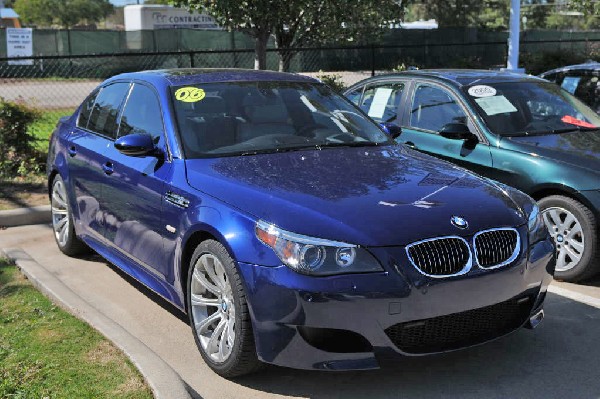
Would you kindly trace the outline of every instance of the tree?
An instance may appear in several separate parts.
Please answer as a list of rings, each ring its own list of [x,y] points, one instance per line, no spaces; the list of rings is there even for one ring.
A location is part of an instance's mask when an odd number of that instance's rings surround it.
[[[440,28],[445,27],[461,27],[477,25],[477,18],[482,12],[484,8],[484,2],[480,0],[449,0],[445,1],[433,0],[423,0],[416,11],[412,11],[422,19],[428,19],[432,18],[436,20]]]
[[[365,42],[378,36],[387,26],[400,22],[404,13],[404,8],[401,1],[379,0],[338,0],[334,2],[325,0],[307,0],[303,1],[281,1],[280,19],[275,26],[274,35],[280,58],[279,70],[288,72],[290,61],[294,54],[293,48],[333,42],[360,41]]]
[[[114,8],[112,4],[107,0],[15,0],[14,5],[15,10],[20,16],[24,23],[45,26],[49,26],[53,24],[57,24],[63,27],[68,28],[82,22],[89,23],[94,23],[104,19],[113,12]]]
[[[600,13],[600,2],[597,0],[572,0],[568,3],[570,8],[576,11],[582,12],[586,16],[591,16],[599,19]]]
[[[202,9],[215,18],[222,27],[243,31],[255,39],[255,69],[266,69],[266,51],[269,38],[274,33],[280,57],[280,69],[286,70],[293,53],[283,49],[291,49],[310,44],[319,43],[325,39],[338,38],[344,40],[354,39],[358,33],[371,34],[381,30],[386,23],[397,22],[403,14],[402,0],[286,0],[282,1],[262,0],[172,0],[172,4],[192,10]]]
[[[51,26],[54,18],[52,11],[51,13],[51,0],[16,0],[13,7],[19,15],[21,21],[25,24],[32,24],[44,26]]]

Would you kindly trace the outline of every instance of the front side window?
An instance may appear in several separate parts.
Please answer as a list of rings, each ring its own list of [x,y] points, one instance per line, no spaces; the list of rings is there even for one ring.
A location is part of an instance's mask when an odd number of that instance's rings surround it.
[[[163,136],[163,123],[160,104],[154,91],[145,85],[135,83],[126,103],[121,118],[119,130],[119,136],[123,136],[134,133],[141,133],[151,135],[157,143]]]
[[[172,93],[176,117],[186,157],[193,158],[226,156],[308,149],[323,150],[330,147],[347,146],[372,146],[393,144],[391,140],[380,128],[361,113],[349,102],[324,85],[311,83],[297,82],[270,81],[266,82],[245,82],[211,83],[173,87]]]
[[[404,83],[378,83],[366,87],[359,106],[366,113],[372,118],[378,122],[393,122],[397,117],[398,109],[404,88]]]
[[[453,123],[467,123],[467,116],[452,94],[445,90],[436,86],[425,84],[419,84],[415,91],[411,108],[410,126],[417,129],[435,132],[439,132],[446,124]]]
[[[488,84],[464,87],[465,95],[474,105],[490,130],[496,134],[504,136],[513,136],[558,133],[590,129],[597,129],[600,125],[600,117],[582,102],[557,85],[548,82],[526,81]]]
[[[123,101],[129,89],[129,83],[115,83],[103,88],[98,95],[92,109],[87,126],[87,129],[112,139],[116,138],[117,128],[117,120],[119,112],[119,108]]]

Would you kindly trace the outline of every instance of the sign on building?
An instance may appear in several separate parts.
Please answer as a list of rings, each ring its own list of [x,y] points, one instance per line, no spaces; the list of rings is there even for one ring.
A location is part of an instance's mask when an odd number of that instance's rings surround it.
[[[209,15],[196,12],[191,13],[183,9],[170,6],[154,5],[132,5],[124,7],[124,15],[125,29],[128,31],[183,28],[192,29],[207,29],[216,30],[221,29],[213,18]]]
[[[34,55],[33,54],[33,49],[32,28],[6,28],[7,53],[7,57],[11,58],[16,57],[22,58]],[[23,59],[21,60],[12,60],[7,63],[10,65],[33,65],[33,59]]]

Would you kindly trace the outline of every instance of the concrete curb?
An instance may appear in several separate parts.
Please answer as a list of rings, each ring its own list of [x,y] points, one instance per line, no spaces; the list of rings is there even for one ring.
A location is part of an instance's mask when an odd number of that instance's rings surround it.
[[[26,208],[20,208],[0,211],[0,226],[11,227],[25,225],[51,223],[51,209],[50,205],[41,205],[43,206],[38,206]]]
[[[2,250],[8,258],[15,262],[22,272],[32,283],[37,288],[62,308],[90,325],[121,349],[137,368],[143,376],[150,387],[156,399],[188,399],[192,398],[180,376],[152,350],[108,317],[99,311],[71,290],[52,274],[20,248],[8,248]]]

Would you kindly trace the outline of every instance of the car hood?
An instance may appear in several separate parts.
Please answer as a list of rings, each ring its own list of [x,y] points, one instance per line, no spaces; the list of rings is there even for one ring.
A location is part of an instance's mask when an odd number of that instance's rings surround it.
[[[591,131],[587,132],[579,132],[519,137],[506,137],[501,140],[501,146],[517,151],[529,154],[534,154],[596,172],[600,170],[600,131]]]
[[[385,246],[402,245],[422,239],[450,235],[469,235],[484,229],[503,226],[517,226],[526,222],[520,210],[511,199],[489,182],[460,168],[399,146],[342,148],[205,159],[186,160],[188,182],[193,187],[256,217],[295,233],[367,246]],[[462,231],[450,223],[453,215],[464,217],[470,226]]]

